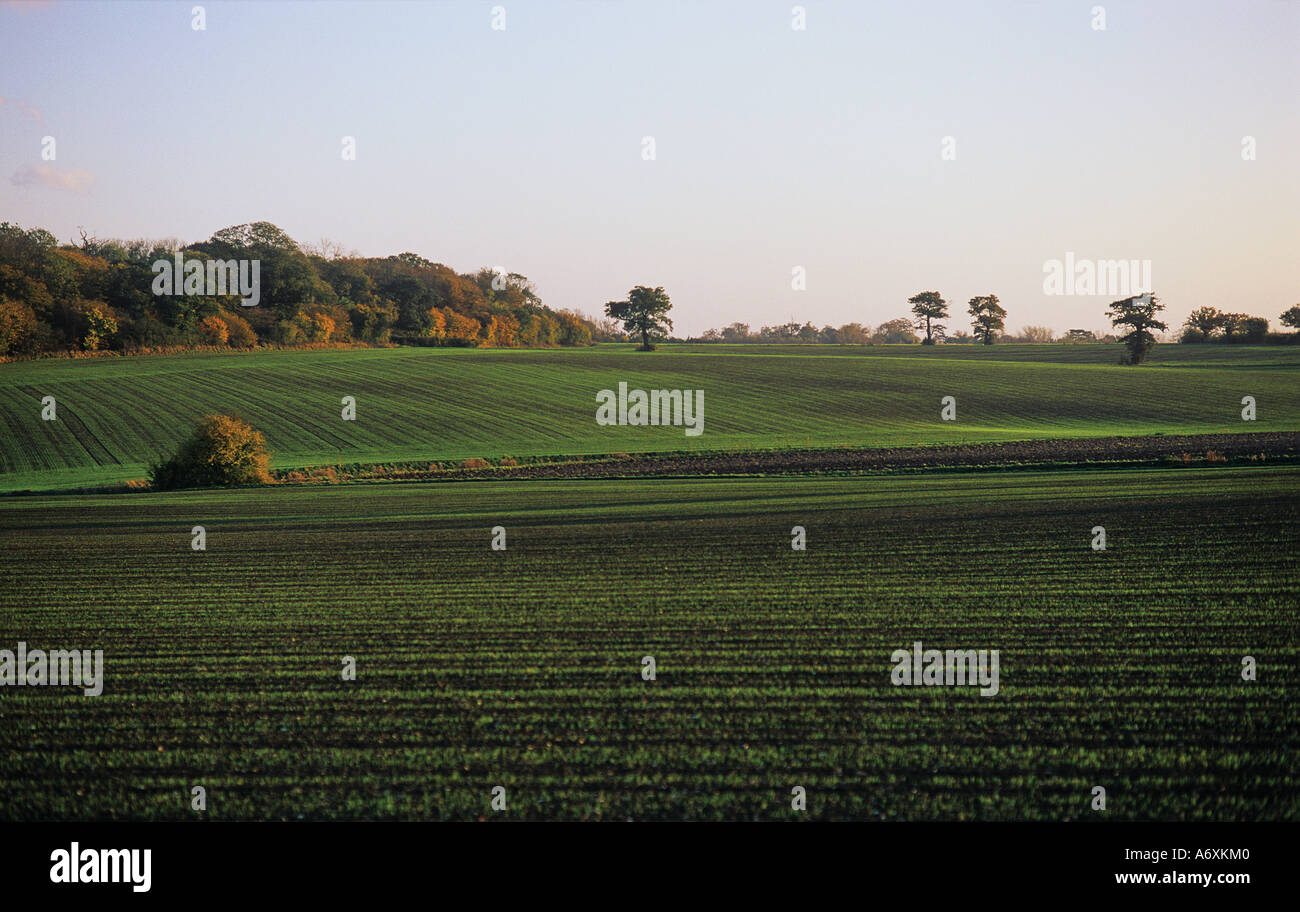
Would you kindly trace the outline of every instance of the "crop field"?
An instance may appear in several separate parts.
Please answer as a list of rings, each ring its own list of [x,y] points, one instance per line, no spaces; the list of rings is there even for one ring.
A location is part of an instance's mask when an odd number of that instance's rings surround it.
[[[0,702],[0,818],[188,818],[191,786],[207,788],[209,818],[783,819],[791,816],[791,788],[807,788],[807,819],[1295,819],[1300,810],[1298,675],[1300,671],[1300,466],[1223,466],[866,477],[499,481],[6,498],[0,501],[0,640],[104,650],[104,694],[91,700],[66,687],[7,688]],[[154,379],[109,365],[62,364],[70,411],[132,406],[121,390],[148,391],[150,415],[166,415],[169,392],[214,405],[299,361],[262,416],[308,454],[338,391],[359,390],[377,453],[402,436],[380,437],[385,393],[414,404],[433,394],[471,410],[469,358],[382,352],[358,360],[296,355],[185,368],[161,359]],[[1211,420],[1214,393],[1231,420],[1240,391],[1295,404],[1268,368],[1211,373],[1172,367],[1142,371],[1142,383],[1170,389],[1112,403],[1112,417],[1090,417],[1082,394],[1075,429],[1155,418],[1174,424]],[[918,416],[949,382],[975,419],[1018,402],[1018,419],[996,419],[1007,434],[1025,433],[1096,372],[1098,390],[1117,382],[1105,367],[1033,364],[1035,400],[947,361],[926,365]],[[872,395],[902,396],[903,378],[869,356],[804,360],[811,396],[803,430],[834,435],[834,401],[864,438],[873,434]],[[746,421],[728,417],[725,392],[713,400],[719,434],[776,435],[755,405],[794,393],[780,382],[782,356],[668,355],[670,382],[728,384],[758,383]],[[1000,649],[1000,693],[986,698],[975,687],[893,687],[891,653],[921,640],[927,648]],[[501,353],[497,368],[519,381],[518,402],[574,384],[573,423],[591,387],[611,376],[605,357]],[[138,453],[144,417],[114,440],[120,454]],[[1107,788],[1107,813],[1090,811],[1093,786]],[[206,527],[207,551],[190,550],[192,526]],[[106,375],[90,387],[69,380],[90,367]],[[74,452],[46,441],[42,453],[75,463]],[[492,787],[506,788],[506,811],[489,811]],[[807,551],[791,550],[792,526],[807,529]],[[1094,525],[1107,528],[1107,550],[1089,547]],[[1244,655],[1258,661],[1258,681],[1242,681]],[[489,548],[493,526],[506,529],[507,550]],[[342,680],[343,657],[356,659],[357,680]],[[436,435],[438,410],[427,404],[424,429]],[[643,657],[655,658],[656,679],[642,679]],[[1028,376],[983,366],[993,378]],[[319,396],[320,420],[302,410]]]
[[[275,467],[577,454],[642,453],[952,444],[1057,438],[1290,431],[1300,428],[1300,346],[1160,346],[1141,370],[1117,366],[1118,345],[884,346],[677,346],[647,356],[620,345],[581,351],[401,349],[235,353],[0,364],[0,490],[59,490],[143,479],[149,463],[174,450],[201,414],[236,411],[265,433]],[[601,427],[594,422],[597,391],[616,388],[621,380],[631,388],[704,390],[703,434],[687,437],[682,427]],[[1258,420],[1243,422],[1241,400],[1249,394],[1258,402]],[[940,421],[940,399],[956,399],[957,421]],[[356,421],[340,420],[343,396],[356,397]],[[41,401],[54,396],[59,420],[41,421]]]

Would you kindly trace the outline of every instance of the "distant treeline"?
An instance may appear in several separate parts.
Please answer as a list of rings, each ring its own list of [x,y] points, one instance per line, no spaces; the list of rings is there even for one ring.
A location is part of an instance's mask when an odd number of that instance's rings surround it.
[[[884,344],[919,344],[923,341],[913,320],[899,317],[874,328],[857,323],[818,328],[810,322],[802,324],[796,322],[762,327],[756,332],[751,331],[750,325],[737,322],[721,329],[711,329],[687,341],[727,343]],[[1189,316],[1177,340],[1183,343],[1300,344],[1300,332],[1270,332],[1268,319],[1241,314],[1222,313],[1213,308],[1200,308]],[[1026,326],[1018,333],[1000,333],[995,338],[1002,343],[1117,343],[1120,339],[1113,334],[1098,335],[1086,329],[1071,329],[1058,337],[1050,327]],[[936,325],[933,334],[936,341],[951,344],[976,344],[982,342],[979,337],[963,331],[948,333]],[[1282,325],[1300,328],[1300,305],[1282,313]]]
[[[1238,313],[1225,313],[1211,307],[1202,307],[1192,312],[1184,323],[1179,341],[1185,343],[1220,342],[1250,344],[1262,344],[1271,342],[1294,343],[1300,342],[1300,333],[1269,333],[1269,322],[1266,318]],[[1280,320],[1283,325],[1300,329],[1300,304],[1282,313]]]
[[[302,247],[274,224],[258,222],[218,230],[208,241],[185,245],[175,241],[81,239],[81,243],[60,245],[48,231],[0,223],[0,355],[111,350],[138,352],[207,346],[249,348],[261,345],[279,347],[334,343],[403,343],[427,345],[528,347],[577,346],[624,338],[610,322],[544,306],[526,276],[483,269],[467,275],[409,252],[377,259],[346,254],[328,242],[316,249]],[[250,268],[240,276],[236,262],[246,265],[257,261],[257,306],[242,306],[255,296],[242,293],[235,278],[252,279]],[[174,269],[155,266],[178,262],[186,265],[172,283]],[[229,283],[205,281],[212,274],[224,280],[228,268]]]
[[[811,323],[799,324],[795,322],[761,327],[758,332],[752,332],[748,324],[734,323],[722,329],[710,329],[691,342],[863,344],[919,344],[923,341],[913,320],[900,317],[873,328],[855,322],[838,327],[825,326],[819,329]],[[1051,328],[1027,325],[1017,334],[1004,333],[997,336],[999,343],[1044,343],[1056,341],[1087,343],[1096,342],[1115,343],[1118,337],[1110,334],[1099,336],[1088,330],[1072,329],[1058,339]],[[931,332],[936,340],[952,344],[973,344],[980,341],[975,335],[962,331],[947,333],[942,326],[934,325]]]

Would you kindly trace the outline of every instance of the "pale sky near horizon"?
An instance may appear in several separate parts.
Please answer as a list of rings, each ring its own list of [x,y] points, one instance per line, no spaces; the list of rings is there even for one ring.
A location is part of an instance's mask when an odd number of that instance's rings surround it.
[[[547,305],[593,313],[637,283],[666,287],[680,336],[731,323],[877,324],[906,314],[910,294],[937,289],[950,301],[950,330],[968,329],[967,299],[996,292],[1015,332],[1027,324],[1109,330],[1103,311],[1116,295],[1046,296],[1043,264],[1054,259],[1147,259],[1172,329],[1200,305],[1276,318],[1300,298],[1300,2],[752,2],[625,0],[203,3],[207,30],[193,30],[192,2],[0,2],[0,219],[74,238],[80,225],[98,237],[174,237],[195,242],[230,224],[270,220],[304,244],[328,238],[370,257],[410,250],[463,272],[494,265],[529,275]],[[793,267],[806,268],[806,291],[791,289]],[[356,160],[341,157],[343,136],[356,137]],[[794,6],[806,8],[806,30],[791,28]],[[41,160],[44,136],[55,138],[56,160]],[[493,29],[494,6],[505,8],[505,30]],[[643,159],[644,136],[655,138],[655,160]],[[1243,138],[1254,137],[1255,160],[1243,159]],[[943,160],[944,137],[953,137],[956,158]],[[1096,6],[1105,7],[1105,30],[1094,29]]]

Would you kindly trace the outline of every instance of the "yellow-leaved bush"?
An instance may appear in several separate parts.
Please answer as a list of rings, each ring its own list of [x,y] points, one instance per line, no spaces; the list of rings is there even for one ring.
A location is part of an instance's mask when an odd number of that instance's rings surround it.
[[[201,420],[192,437],[184,443],[173,457],[150,468],[149,476],[152,487],[158,490],[191,487],[205,487],[272,483],[269,467],[269,456],[263,434],[234,415],[207,415]]]

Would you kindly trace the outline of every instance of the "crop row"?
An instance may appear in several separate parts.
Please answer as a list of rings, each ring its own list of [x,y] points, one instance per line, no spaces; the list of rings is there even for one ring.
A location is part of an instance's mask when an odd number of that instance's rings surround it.
[[[41,489],[64,483],[111,482],[142,477],[149,462],[175,449],[205,412],[236,412],[264,432],[278,466],[454,460],[477,457],[853,446],[899,446],[1096,436],[1294,430],[1300,423],[1296,357],[1242,352],[1231,365],[1215,360],[1138,371],[1093,363],[892,356],[817,357],[768,353],[760,346],[738,353],[684,348],[641,359],[626,351],[457,351],[428,349],[265,353],[132,359],[132,371],[114,363],[52,362],[0,366],[0,486]],[[632,388],[705,390],[704,434],[687,438],[680,427],[602,427],[595,422],[596,393],[624,381]],[[1240,401],[1247,394],[1258,400],[1258,420],[1242,422]],[[940,399],[955,396],[957,421],[940,420]],[[58,421],[41,421],[42,397],[56,398]],[[341,397],[356,397],[356,421],[342,420]]]
[[[0,504],[0,644],[105,649],[105,693],[90,699],[61,686],[0,692],[0,818],[187,817],[190,786],[209,789],[209,817],[491,817],[490,788],[507,788],[507,817],[785,817],[794,785],[808,789],[808,816],[831,818],[1090,818],[1090,788],[1106,786],[1111,818],[1294,818],[1300,807],[1294,764],[1300,584],[1300,468],[1250,468],[911,477],[447,484],[14,499]],[[1000,649],[1001,692],[987,699],[973,689],[894,687],[889,655],[919,639],[929,647]],[[206,525],[208,551],[190,551],[190,527]],[[1092,525],[1108,527],[1107,551],[1090,549]],[[793,524],[808,529],[808,551],[790,549]],[[489,529],[506,527],[508,550],[491,551]],[[1241,680],[1242,656],[1258,661],[1258,680]],[[357,660],[356,681],[341,678],[343,656]],[[656,680],[641,678],[645,655],[656,658]]]

